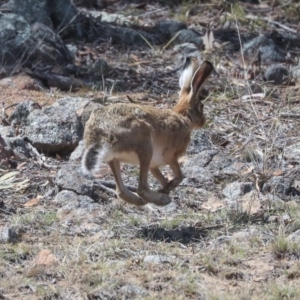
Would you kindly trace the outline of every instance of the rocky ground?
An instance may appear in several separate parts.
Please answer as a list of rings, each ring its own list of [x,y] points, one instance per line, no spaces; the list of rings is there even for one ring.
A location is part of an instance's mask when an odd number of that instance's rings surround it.
[[[105,59],[110,67],[117,70],[116,78],[103,81],[107,85],[70,93],[45,89],[42,83],[23,74],[0,80],[1,96],[4,107],[0,129],[0,299],[299,299],[300,287],[300,143],[299,132],[300,126],[298,57],[300,52],[298,16],[293,13],[300,9],[298,2],[282,3],[265,1],[259,5],[240,3],[230,6],[215,4],[183,4],[179,7],[171,8],[154,4],[140,8],[138,4],[122,6],[126,22],[139,22],[143,25],[149,25],[162,19],[185,21],[192,30],[199,33],[199,43],[197,47],[187,44],[154,46],[150,44],[148,49],[125,49],[109,44],[74,46],[78,63],[86,63],[100,56]],[[80,159],[83,151],[82,136],[85,123],[91,111],[98,106],[118,102],[128,102],[128,96],[135,101],[159,107],[171,108],[177,100],[181,58],[191,52],[200,59],[208,59],[213,62],[220,76],[211,78],[206,85],[208,96],[205,102],[206,124],[203,129],[194,133],[186,155],[180,160],[186,178],[172,194],[172,203],[165,207],[150,205],[140,208],[128,205],[115,197],[113,176],[105,164],[94,179],[80,173]],[[124,165],[121,173],[127,186],[133,187],[137,185],[138,168]],[[205,34],[208,24],[218,29],[213,34]],[[123,93],[117,84],[121,80],[129,89]],[[150,176],[150,188],[157,189],[158,183]],[[168,168],[163,168],[166,177],[173,176]],[[115,5],[113,12],[120,13],[120,5]]]

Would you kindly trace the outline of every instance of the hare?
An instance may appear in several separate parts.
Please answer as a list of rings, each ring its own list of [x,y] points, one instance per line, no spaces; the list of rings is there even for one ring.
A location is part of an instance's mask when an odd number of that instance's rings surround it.
[[[203,104],[200,98],[199,92],[207,79],[214,70],[213,64],[205,60],[198,69],[196,59],[188,57],[184,69],[180,77],[179,83],[181,88],[178,102],[173,109],[161,109],[150,106],[128,103],[129,104],[119,103],[99,108],[93,111],[86,125],[84,134],[85,150],[82,160],[82,168],[84,173],[92,174],[96,172],[100,162],[108,163],[116,180],[116,189],[118,197],[131,204],[139,206],[151,203],[161,206],[165,206],[171,202],[168,193],[179,185],[184,177],[177,159],[184,154],[190,141],[190,136],[193,129],[201,128],[205,122],[203,111]],[[120,163],[140,165],[137,193],[130,192],[124,185],[121,176]],[[162,190],[156,191],[151,190],[148,185],[148,174],[149,170],[162,186]],[[174,178],[169,181],[162,175],[159,166],[169,165],[174,174]]]

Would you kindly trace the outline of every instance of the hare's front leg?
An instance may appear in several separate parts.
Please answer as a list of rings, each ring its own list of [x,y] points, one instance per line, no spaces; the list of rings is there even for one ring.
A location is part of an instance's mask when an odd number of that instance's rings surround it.
[[[137,192],[140,197],[144,199],[144,201],[155,204],[159,206],[164,206],[170,203],[171,199],[165,194],[150,190],[148,184],[148,175],[153,152],[152,140],[150,130],[149,135],[147,139],[145,138],[142,146],[140,146],[137,152],[138,157],[140,165],[139,183]]]
[[[182,181],[184,178],[184,176],[180,168],[178,161],[174,157],[174,159],[169,165],[171,168],[174,174],[174,178],[172,180],[168,181],[167,180],[163,175],[159,169],[160,168],[155,168],[151,169],[151,171],[153,175],[161,184],[163,188],[159,190],[159,192],[167,194],[172,190],[176,188]]]
[[[146,204],[141,197],[140,197],[134,193],[131,192],[125,187],[121,177],[120,167],[120,163],[116,160],[113,160],[108,163],[112,171],[116,181],[116,189],[118,197],[122,199],[128,203],[131,204],[138,206],[141,206]]]

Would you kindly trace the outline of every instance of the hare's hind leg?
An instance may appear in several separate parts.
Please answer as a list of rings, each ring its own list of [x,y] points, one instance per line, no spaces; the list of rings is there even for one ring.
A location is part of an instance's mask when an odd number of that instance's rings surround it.
[[[176,188],[182,181],[184,177],[184,176],[181,170],[178,162],[175,158],[169,165],[171,168],[174,174],[174,178],[172,180],[168,181],[167,180],[163,175],[159,169],[160,168],[155,168],[151,169],[151,171],[153,175],[161,184],[163,188],[159,190],[160,193],[164,193],[167,194],[172,190]]]
[[[138,206],[141,206],[146,204],[146,202],[142,201],[144,200],[134,193],[131,192],[125,187],[121,177],[120,166],[119,162],[117,160],[113,160],[108,163],[112,171],[116,181],[116,189],[118,197],[122,199],[128,203]]]
[[[138,156],[140,164],[139,184],[138,187],[138,195],[144,199],[147,202],[155,204],[159,206],[164,206],[170,203],[171,199],[165,194],[153,191],[149,189],[148,182],[148,174],[152,157],[153,152],[152,145],[152,140],[150,135],[149,143],[143,143],[144,149],[139,149]],[[144,150],[143,152],[140,150]]]

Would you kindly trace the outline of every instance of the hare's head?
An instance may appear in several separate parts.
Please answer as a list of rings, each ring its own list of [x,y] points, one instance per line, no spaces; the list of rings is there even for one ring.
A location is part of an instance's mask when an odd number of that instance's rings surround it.
[[[203,97],[201,94],[202,87],[208,78],[214,70],[213,66],[210,62],[206,61],[203,62],[199,68],[196,59],[191,57],[187,57],[183,72],[180,77],[179,84],[181,89],[178,104],[174,107],[174,111],[180,114],[187,116],[191,121],[193,128],[199,128],[203,126],[205,122],[205,117],[203,111],[203,102],[202,104]]]

